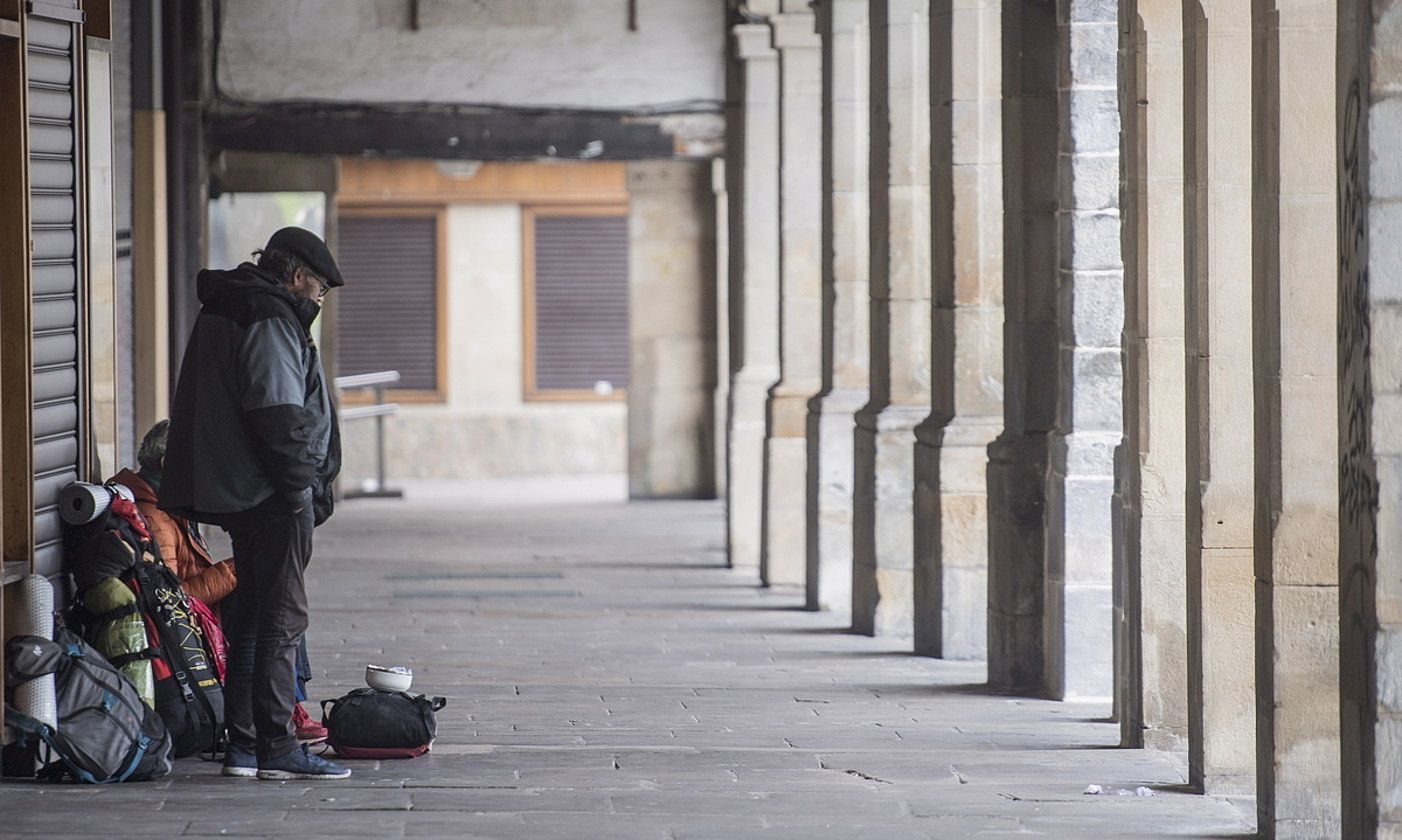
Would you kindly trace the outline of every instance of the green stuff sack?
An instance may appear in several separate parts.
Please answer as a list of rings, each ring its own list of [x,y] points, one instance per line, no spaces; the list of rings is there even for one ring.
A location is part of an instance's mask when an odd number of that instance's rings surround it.
[[[90,643],[129,679],[146,705],[155,708],[155,687],[151,659],[154,653],[148,644],[146,625],[139,612],[135,593],[121,580],[109,577],[102,579],[85,590],[81,596],[82,606],[89,616],[90,627],[96,628],[90,634]]]

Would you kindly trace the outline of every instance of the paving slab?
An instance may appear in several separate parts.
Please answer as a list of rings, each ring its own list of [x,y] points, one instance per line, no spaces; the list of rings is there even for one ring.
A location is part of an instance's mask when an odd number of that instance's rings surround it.
[[[313,699],[331,698],[361,684],[366,663],[407,665],[415,669],[415,689],[447,697],[434,752],[413,761],[351,761],[354,777],[342,783],[274,783],[222,778],[216,764],[184,758],[169,779],[93,789],[9,781],[0,786],[0,836],[19,840],[92,836],[92,825],[109,826],[103,837],[492,838],[891,838],[1036,837],[1060,838],[1251,837],[1254,803],[1185,793],[1184,756],[1116,748],[1117,730],[1105,706],[989,694],[982,664],[913,657],[903,642],[851,635],[844,615],[806,612],[798,593],[762,589],[752,576],[724,567],[723,510],[714,502],[621,503],[608,493],[584,502],[566,492],[493,496],[485,484],[463,497],[442,490],[401,501],[351,500],[318,533],[311,567]],[[1154,796],[1085,796],[1089,783],[1113,789],[1150,788]]]

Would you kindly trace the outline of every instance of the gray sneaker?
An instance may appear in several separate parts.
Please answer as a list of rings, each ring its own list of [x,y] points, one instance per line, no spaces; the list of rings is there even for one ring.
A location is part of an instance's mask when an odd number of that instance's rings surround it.
[[[303,745],[287,754],[267,761],[259,761],[256,777],[261,780],[334,780],[347,778],[352,774],[350,769],[309,753],[307,746]]]

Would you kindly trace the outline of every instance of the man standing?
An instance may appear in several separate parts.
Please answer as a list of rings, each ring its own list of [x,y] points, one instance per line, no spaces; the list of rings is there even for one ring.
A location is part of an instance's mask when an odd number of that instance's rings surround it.
[[[309,625],[304,570],[312,552],[312,530],[332,513],[332,482],[341,464],[335,414],[310,328],[328,291],[344,283],[325,242],[307,230],[290,226],[274,233],[254,264],[245,263],[229,271],[202,270],[196,282],[201,308],[185,352],[173,402],[159,507],[195,521],[217,524],[230,532],[238,586],[222,607],[230,649],[225,697],[229,739],[223,773],[271,780],[347,778],[351,772],[300,747],[291,724],[297,642]]]

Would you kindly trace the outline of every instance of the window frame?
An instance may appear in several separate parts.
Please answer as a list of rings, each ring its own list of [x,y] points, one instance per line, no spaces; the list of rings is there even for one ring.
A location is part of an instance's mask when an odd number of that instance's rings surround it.
[[[615,388],[610,394],[602,395],[590,389],[540,389],[536,383],[536,310],[535,291],[536,283],[535,258],[536,220],[541,217],[586,216],[629,217],[631,208],[626,202],[535,205],[522,204],[520,208],[522,229],[521,241],[522,293],[522,401],[529,403],[548,403],[595,402],[600,403],[627,402],[628,388]],[[631,288],[629,288],[629,305],[631,309]]]
[[[448,236],[447,207],[439,204],[369,203],[339,206],[337,210],[338,239],[342,221],[347,218],[433,218],[435,222],[435,346],[435,389],[388,388],[384,393],[387,400],[409,404],[445,404],[448,400],[449,354],[448,350],[449,304],[447,241]],[[373,389],[354,389],[340,394],[342,404],[361,405],[373,403]],[[338,355],[345,340],[338,333],[336,341]],[[338,304],[336,330],[342,327]]]

